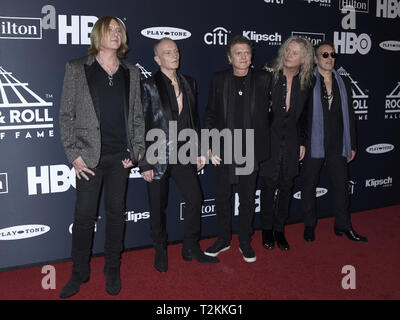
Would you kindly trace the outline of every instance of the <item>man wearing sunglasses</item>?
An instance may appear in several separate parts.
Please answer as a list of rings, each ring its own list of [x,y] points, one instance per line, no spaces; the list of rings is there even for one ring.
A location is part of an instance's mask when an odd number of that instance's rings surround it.
[[[367,238],[357,234],[352,227],[348,210],[349,200],[347,164],[354,159],[356,152],[356,137],[354,111],[352,105],[352,94],[350,83],[341,77],[334,68],[337,55],[332,44],[328,42],[322,42],[315,47],[315,62],[316,66],[314,70],[315,84],[308,108],[308,137],[306,141],[306,154],[304,158],[302,172],[302,186],[301,199],[305,217],[305,225],[304,238],[308,243],[315,240],[315,228],[317,220],[316,211],[316,189],[322,166],[326,164],[334,190],[334,214],[335,218],[334,231],[337,236],[346,235],[350,240],[367,242]]]

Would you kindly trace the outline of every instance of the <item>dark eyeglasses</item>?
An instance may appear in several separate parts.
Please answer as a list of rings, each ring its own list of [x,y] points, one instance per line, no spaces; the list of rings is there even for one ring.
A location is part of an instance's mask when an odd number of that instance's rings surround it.
[[[322,57],[326,59],[327,57],[328,59],[329,55],[333,58],[337,58],[338,54],[337,53],[333,53],[333,52],[329,54],[328,52],[324,52],[323,54],[322,52]]]

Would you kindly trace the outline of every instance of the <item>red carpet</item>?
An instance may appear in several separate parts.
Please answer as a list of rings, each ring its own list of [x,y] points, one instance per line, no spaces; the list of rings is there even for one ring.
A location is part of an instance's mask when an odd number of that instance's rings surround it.
[[[168,249],[169,261],[169,271],[164,274],[158,273],[153,267],[153,249],[148,249],[125,252],[122,257],[121,277],[123,286],[119,295],[115,297],[109,296],[105,291],[105,281],[103,273],[104,257],[92,258],[91,267],[92,272],[89,282],[81,286],[81,291],[71,299],[96,299],[181,300],[267,300],[274,299],[329,300],[400,299],[400,205],[352,214],[352,223],[357,232],[368,237],[369,243],[355,243],[344,237],[336,237],[333,232],[333,218],[320,219],[316,231],[316,242],[306,243],[303,239],[303,224],[290,225],[286,227],[286,235],[291,247],[290,251],[284,252],[276,248],[270,252],[261,246],[261,232],[256,230],[252,243],[258,259],[254,264],[244,262],[238,249],[237,235],[232,242],[231,249],[219,255],[220,263],[215,265],[202,265],[195,261],[185,263],[180,255],[182,244],[170,245]],[[41,266],[4,272],[0,273],[0,300],[20,299],[57,299],[62,288],[69,279],[72,262],[56,264],[56,290],[44,290],[41,286],[42,277]],[[356,289],[343,290],[342,285],[342,267],[346,265],[353,265],[356,271]],[[216,238],[201,240],[202,249],[206,249]]]

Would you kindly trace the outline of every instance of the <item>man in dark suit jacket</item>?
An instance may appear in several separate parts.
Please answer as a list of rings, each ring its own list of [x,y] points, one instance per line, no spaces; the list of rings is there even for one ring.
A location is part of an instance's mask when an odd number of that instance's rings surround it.
[[[315,241],[315,226],[317,222],[315,192],[323,164],[325,163],[332,181],[335,199],[334,204],[335,224],[334,231],[336,235],[341,236],[345,234],[350,240],[367,242],[366,238],[356,233],[352,228],[348,210],[349,200],[347,164],[354,159],[356,152],[356,135],[354,113],[352,102],[352,93],[350,83],[339,75],[334,69],[336,55],[333,44],[326,42],[322,42],[315,47],[315,62],[317,66],[314,71],[316,81],[313,92],[308,108],[308,137],[305,142],[306,150],[302,171],[302,186],[301,199],[305,217],[305,224],[304,239],[308,242]]]
[[[168,203],[169,179],[172,177],[186,202],[184,221],[184,236],[182,254],[183,260],[189,260],[193,258],[202,263],[217,263],[218,259],[206,256],[201,250],[199,245],[201,220],[202,192],[196,171],[204,168],[204,159],[200,157],[198,146],[194,146],[196,154],[194,155],[195,163],[189,163],[171,156],[173,152],[177,155],[177,150],[172,150],[194,142],[192,141],[176,141],[177,134],[174,141],[174,133],[169,130],[171,123],[176,125],[177,133],[185,129],[193,129],[198,135],[199,129],[199,122],[197,104],[197,93],[195,80],[176,71],[179,66],[179,51],[175,42],[168,38],[162,38],[154,44],[155,61],[161,68],[153,76],[142,81],[142,101],[145,119],[146,134],[151,130],[162,135],[161,141],[156,141],[161,148],[165,147],[164,151],[157,152],[153,155],[149,151],[139,165],[142,177],[146,180],[149,198],[151,235],[155,249],[154,267],[160,272],[166,272],[168,268],[166,220],[166,210]],[[150,142],[148,142],[148,151],[152,150]]]
[[[125,25],[117,18],[106,16],[99,19],[92,30],[89,56],[69,61],[66,67],[60,110],[60,135],[67,158],[74,166],[77,180],[76,185],[77,193],[74,220],[72,231],[72,253],[73,266],[71,278],[61,292],[59,297],[66,298],[74,295],[80,290],[80,285],[88,280],[90,271],[89,262],[99,198],[103,184],[106,215],[106,230],[104,251],[105,261],[106,291],[112,295],[118,294],[121,288],[120,271],[120,255],[123,248],[125,197],[130,167],[144,156],[145,147],[144,138],[144,121],[140,97],[140,72],[137,67],[121,60],[127,50]]]
[[[255,196],[258,166],[259,162],[265,160],[269,157],[269,131],[268,120],[269,96],[271,77],[269,72],[250,68],[252,56],[252,42],[244,36],[234,36],[227,45],[227,57],[233,68],[213,74],[205,116],[204,127],[209,130],[216,129],[220,131],[227,130],[242,129],[242,146],[236,143],[228,145],[225,139],[221,145],[226,144],[219,150],[211,150],[211,160],[215,166],[214,173],[217,219],[217,229],[218,239],[205,253],[210,256],[216,256],[221,252],[229,249],[232,236],[232,209],[231,200],[233,192],[232,186],[237,185],[240,199],[239,214],[239,234],[240,250],[246,262],[256,262],[256,255],[251,246],[252,225],[255,208]],[[251,147],[251,165],[253,169],[248,175],[237,175],[238,171],[241,167],[236,158],[233,162],[228,163],[227,159],[231,159],[237,147],[241,150]],[[246,130],[252,130],[254,134],[254,141],[246,141],[245,136]],[[226,155],[225,151],[231,153]]]

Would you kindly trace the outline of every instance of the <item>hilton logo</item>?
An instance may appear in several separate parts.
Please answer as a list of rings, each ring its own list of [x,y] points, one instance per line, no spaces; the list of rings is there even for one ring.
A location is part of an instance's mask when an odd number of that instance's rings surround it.
[[[33,18],[11,17],[0,17],[0,39],[42,39],[42,23],[40,18]]]

